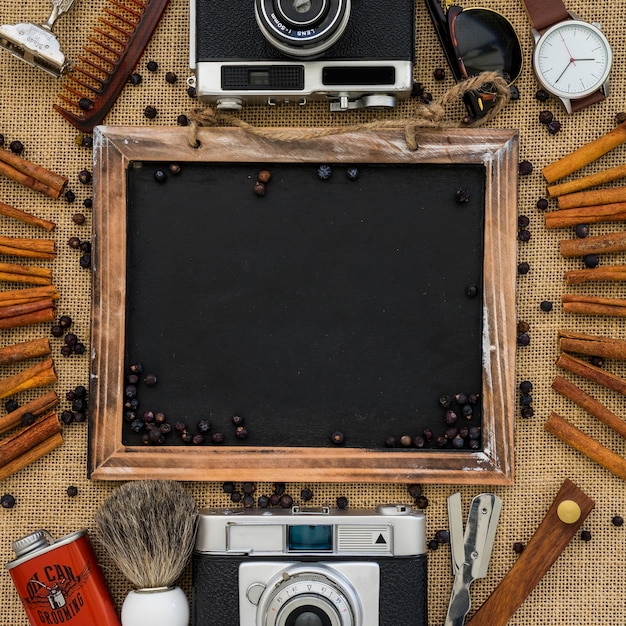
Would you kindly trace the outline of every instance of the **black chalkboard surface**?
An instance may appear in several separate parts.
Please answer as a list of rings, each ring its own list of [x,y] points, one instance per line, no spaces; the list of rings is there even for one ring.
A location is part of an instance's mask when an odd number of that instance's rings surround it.
[[[312,164],[183,164],[179,174],[157,183],[154,172],[169,172],[167,163],[134,163],[128,177],[126,365],[139,361],[158,376],[158,385],[140,391],[141,408],[164,412],[171,421],[182,421],[193,431],[198,420],[207,419],[231,441],[254,446],[330,446],[332,432],[344,432],[347,446],[378,448],[391,436],[418,435],[427,427],[437,436],[448,430],[438,398],[445,394],[480,393],[482,382],[482,276],[485,168],[479,165],[394,165],[358,164],[358,180],[348,179],[346,166],[335,166],[329,180],[321,180]],[[232,415],[245,416],[249,436],[241,443],[233,436]],[[260,169],[272,173],[263,198],[252,193]],[[125,442],[137,442],[140,435],[126,429]],[[480,414],[462,422],[480,426]],[[455,200],[458,189],[463,189],[466,203]],[[167,438],[167,443],[181,443],[179,438]]]
[[[289,129],[289,142],[235,129],[200,129],[194,144],[182,128],[98,127],[94,133],[93,282],[91,354],[89,474],[94,479],[122,480],[159,477],[181,480],[277,480],[510,484],[513,479],[515,383],[515,331],[517,136],[516,131],[456,129],[419,130],[417,151],[408,147],[403,131],[335,132]],[[440,399],[465,393],[470,403],[451,400],[451,409],[459,415],[453,425]],[[263,195],[254,192],[261,170],[271,173]],[[332,168],[331,177],[319,177],[321,164]],[[141,375],[131,375],[139,362],[144,366]]]

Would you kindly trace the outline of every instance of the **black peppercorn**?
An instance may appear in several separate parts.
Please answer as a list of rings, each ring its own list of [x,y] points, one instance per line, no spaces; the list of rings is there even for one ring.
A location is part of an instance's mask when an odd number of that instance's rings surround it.
[[[552,120],[551,122],[547,124],[547,128],[549,133],[553,135],[557,134],[561,129],[561,123],[557,120]]]
[[[522,346],[526,346],[530,345],[530,336],[526,333],[522,333],[518,335],[517,340],[517,345]]]
[[[51,328],[51,335],[58,338],[62,336],[63,336],[64,331],[62,327],[61,326],[57,324],[58,325],[53,325]]]
[[[547,210],[549,204],[548,200],[544,198],[540,198],[536,203],[536,207],[540,210]]]
[[[422,489],[421,485],[417,484],[410,484],[407,486],[407,490],[409,494],[412,498],[416,498],[422,495]]]
[[[244,508],[251,508],[253,507],[255,503],[254,498],[252,495],[244,495],[242,502]]]
[[[530,270],[530,266],[528,262],[520,262],[517,269],[518,273],[518,274],[523,275],[527,274]]]
[[[520,405],[523,406],[527,406],[531,404],[532,402],[532,397],[530,394],[526,393],[522,393],[520,397]]]
[[[144,112],[144,116],[148,119],[155,119],[157,115],[157,109],[153,106],[149,105],[145,107]]]
[[[31,412],[25,412],[22,416],[20,421],[22,426],[29,426],[33,424],[35,420],[35,415]]]
[[[395,437],[393,436],[389,436],[385,438],[385,446],[389,448],[393,448],[397,446],[397,441]]]
[[[599,259],[597,255],[595,254],[588,254],[590,255],[585,255],[582,260],[583,260],[584,265],[588,268],[593,268],[598,266],[599,264]]]
[[[133,85],[137,85],[141,84],[143,79],[141,75],[140,74],[135,72],[136,73],[132,73],[129,77],[129,82]]]
[[[68,486],[66,492],[69,497],[73,497],[77,496],[78,492],[78,488],[76,486],[70,485],[72,486]]]
[[[0,497],[0,504],[3,508],[10,509],[14,507],[16,503],[16,498],[11,494],[7,493]]]
[[[539,114],[539,119],[540,123],[545,124],[546,124],[550,123],[553,119],[553,114],[551,111],[547,110],[542,110]]]
[[[79,340],[73,347],[74,353],[78,355],[81,355],[85,353],[86,349],[85,345],[81,342]]]
[[[88,269],[91,265],[91,255],[90,253],[86,253],[81,256],[79,260],[79,265],[84,269]]]
[[[144,384],[151,387],[156,385],[158,381],[157,376],[153,373],[146,373],[143,379]]]
[[[447,425],[451,425],[455,423],[457,421],[458,417],[457,413],[451,409],[447,409],[445,415],[445,422]]]
[[[235,490],[235,486],[234,482],[230,481],[225,481],[227,482],[223,482],[222,487],[223,492],[227,494],[233,493]]]
[[[196,427],[199,433],[206,433],[210,431],[212,426],[211,421],[208,419],[202,419],[197,422],[197,423]]]
[[[525,229],[520,229],[518,232],[518,240],[525,243],[531,240],[531,233],[529,230]]]
[[[305,502],[309,501],[313,498],[313,494],[312,490],[308,488],[305,488],[301,490],[300,498],[301,496],[302,501],[306,501]]]
[[[82,241],[79,247],[82,252],[91,252],[91,242],[87,241]]]
[[[192,443],[195,445],[199,445],[203,444],[205,439],[203,434],[199,433],[196,433],[192,438]]]
[[[257,503],[258,507],[262,508],[266,508],[269,506],[270,500],[268,496],[263,495],[258,497]]]
[[[87,97],[83,97],[78,100],[78,105],[81,110],[88,111],[92,109],[93,107],[93,101]]]
[[[78,179],[81,184],[87,184],[91,182],[92,178],[92,174],[88,170],[84,169],[80,171],[78,175]]]
[[[10,399],[6,401],[5,406],[7,412],[12,412],[18,409],[20,405],[19,404],[15,399]]]
[[[254,194],[259,197],[263,197],[266,193],[266,189],[264,183],[257,181],[254,186],[253,189]]]
[[[616,124],[621,124],[625,122],[626,120],[626,112],[621,111],[615,114],[615,120]]]
[[[426,444],[426,442],[423,436],[417,435],[413,438],[413,446],[419,449],[424,448]]]
[[[525,547],[523,543],[521,542],[514,542],[512,546],[513,551],[517,554],[521,554],[524,551]]]
[[[454,398],[456,403],[460,405],[464,405],[468,403],[468,398],[467,394],[461,392],[456,394]]]
[[[73,236],[68,239],[68,246],[74,249],[79,249],[80,247],[81,242],[79,238],[75,236]]]
[[[286,484],[283,482],[276,482],[273,484],[274,492],[274,493],[278,495],[279,496],[285,493],[286,488]]]
[[[512,101],[516,101],[520,99],[520,93],[518,87],[515,85],[510,85],[509,88],[510,98]]]
[[[519,175],[524,176],[530,175],[533,171],[533,166],[531,162],[527,160],[524,160],[519,163],[518,167],[518,171]]]
[[[535,98],[539,101],[544,102],[548,100],[550,96],[549,96],[548,92],[543,89],[538,89],[535,94]]]
[[[246,439],[248,436],[248,431],[246,427],[242,425],[238,426],[237,425],[235,432],[235,436],[240,439]]]
[[[530,220],[527,216],[523,215],[519,215],[518,218],[518,228],[525,228],[530,225]]]
[[[431,429],[427,428],[425,428],[422,433],[422,434],[424,438],[427,442],[431,441],[433,437],[433,433]]]
[[[230,495],[230,498],[233,503],[237,503],[241,501],[242,497],[241,493],[237,491],[233,491]]]
[[[232,423],[236,426],[242,425],[244,423],[244,419],[242,416],[238,415],[234,415],[231,419],[232,419]]]
[[[596,367],[600,367],[600,368],[604,366],[604,361],[603,357],[596,356],[592,356],[590,359],[590,363],[594,366]]]
[[[72,333],[67,333],[64,339],[65,343],[69,346],[73,346],[78,342],[78,338],[76,334]]]
[[[336,500],[337,507],[342,510],[347,508],[349,503],[347,497],[343,496],[339,496]]]
[[[216,444],[220,444],[224,443],[225,438],[223,433],[219,432],[212,434],[211,439],[212,443]]]
[[[189,86],[187,89],[187,93],[190,98],[196,98],[197,92],[196,88],[192,86]]]
[[[346,175],[349,181],[354,181],[358,180],[360,176],[360,172],[358,168],[353,166],[354,167],[349,167],[346,171]]]
[[[71,411],[67,410],[63,410],[59,417],[59,418],[62,423],[67,425],[72,423],[74,420],[74,415]]]
[[[586,238],[589,234],[589,225],[587,224],[578,224],[575,229],[575,231],[576,237],[581,238]]]
[[[580,539],[586,542],[587,542],[591,540],[592,536],[591,532],[587,530],[582,530],[580,534]]]
[[[465,295],[470,298],[473,298],[477,296],[479,292],[478,286],[474,284],[472,285],[468,285],[465,289]]]
[[[15,140],[9,144],[9,148],[11,152],[18,155],[22,153],[24,149],[24,146],[21,141]]]
[[[286,494],[283,494],[280,498],[280,499],[279,503],[281,508],[291,508],[293,505],[293,499],[290,495]]]
[[[448,408],[452,405],[453,399],[450,395],[443,395],[439,397],[439,404],[444,408]]]
[[[147,62],[146,67],[150,72],[154,72],[158,71],[158,63],[152,60]]]
[[[440,81],[444,80],[446,76],[446,73],[444,68],[438,67],[433,72],[433,76],[435,80]]]
[[[517,325],[517,332],[520,333],[526,333],[530,330],[530,326],[527,322],[520,320]]]
[[[72,203],[75,201],[76,197],[74,193],[70,190],[67,190],[64,195],[65,199],[68,203]]]
[[[174,84],[176,83],[178,79],[177,75],[173,72],[172,71],[168,71],[165,76],[165,78],[166,82],[170,84]]]
[[[443,530],[438,530],[435,534],[435,538],[439,544],[446,544],[450,543],[450,534],[448,530],[442,529]]]
[[[162,183],[166,181],[167,179],[167,175],[165,171],[161,169],[158,169],[154,171],[153,177],[156,182]]]
[[[530,406],[525,406],[521,407],[520,412],[521,417],[526,419],[531,418],[534,416],[534,409]]]
[[[323,164],[325,165],[320,165],[317,169],[317,175],[320,180],[327,180],[331,178],[332,174],[332,167],[329,165]]]
[[[614,527],[619,527],[623,526],[624,522],[624,521],[623,517],[619,515],[615,515],[612,519],[611,521]]]
[[[420,509],[424,509],[428,507],[429,503],[429,501],[427,497],[423,495],[421,495],[415,499],[415,503],[418,508]]]
[[[256,489],[256,487],[255,483],[250,481],[247,481],[242,484],[242,490],[244,494],[251,494],[255,493]]]
[[[439,543],[436,539],[431,539],[433,540],[429,540],[427,544],[428,549],[432,550],[433,551],[438,549],[440,544]]]
[[[524,381],[523,381],[519,384],[519,388],[522,393],[529,393],[531,392],[533,387],[531,382],[527,380]]]
[[[470,198],[470,194],[468,189],[462,187],[457,189],[455,193],[454,199],[457,204],[463,204],[469,202]]]
[[[66,357],[70,356],[73,352],[73,350],[72,346],[67,345],[63,345],[60,349],[60,353],[64,356]]]
[[[345,436],[343,432],[339,431],[336,431],[332,433],[331,438],[332,443],[336,445],[340,445],[344,443],[345,441]]]
[[[540,309],[545,312],[549,312],[551,311],[553,307],[553,303],[551,301],[545,300],[540,303]]]

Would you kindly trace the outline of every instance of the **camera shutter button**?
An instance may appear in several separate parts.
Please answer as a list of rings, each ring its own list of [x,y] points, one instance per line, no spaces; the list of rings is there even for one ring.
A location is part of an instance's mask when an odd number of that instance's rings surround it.
[[[246,589],[246,596],[251,603],[258,606],[260,599],[266,588],[265,584],[259,583],[253,583]]]

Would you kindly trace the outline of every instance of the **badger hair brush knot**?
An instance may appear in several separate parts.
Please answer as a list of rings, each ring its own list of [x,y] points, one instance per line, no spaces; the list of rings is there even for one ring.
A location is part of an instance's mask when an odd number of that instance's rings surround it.
[[[198,512],[194,499],[179,482],[165,480],[148,480],[127,483],[117,488],[106,500],[95,516],[97,536],[105,551],[135,588],[127,597],[122,608],[122,626],[146,625],[187,626],[189,618],[188,601],[180,588],[174,586],[191,557],[195,536]]]

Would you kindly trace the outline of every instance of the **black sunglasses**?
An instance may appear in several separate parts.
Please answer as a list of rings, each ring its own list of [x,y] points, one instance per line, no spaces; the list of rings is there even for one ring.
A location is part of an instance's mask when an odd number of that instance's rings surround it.
[[[510,22],[501,14],[493,10],[481,8],[464,9],[455,5],[449,6],[445,14],[439,0],[425,0],[431,18],[453,76],[457,82],[487,71],[498,72],[510,85],[519,75],[522,68],[522,50],[518,36]],[[495,105],[496,95],[489,90],[489,84],[478,89],[467,92],[463,99],[469,114],[476,119],[483,117]]]

